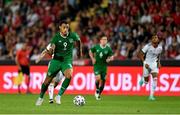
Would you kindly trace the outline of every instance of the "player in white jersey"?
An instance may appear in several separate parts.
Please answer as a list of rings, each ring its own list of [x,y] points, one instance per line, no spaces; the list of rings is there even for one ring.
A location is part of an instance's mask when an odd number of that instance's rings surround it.
[[[60,71],[58,73],[53,79],[48,88],[49,98],[49,103],[53,103],[53,101],[54,89],[64,77],[63,73]],[[42,59],[45,55],[44,51],[40,54],[39,58],[35,61],[35,63],[39,63],[40,59],[41,61]]]
[[[53,103],[54,87],[55,89],[56,87],[59,83],[64,77],[63,73],[60,71],[58,73],[53,79],[48,88],[49,98],[49,103]]]
[[[160,43],[158,42],[160,42],[157,35],[153,35],[155,36],[152,36],[151,43],[148,44],[143,47],[143,48],[138,55],[141,60],[143,63],[143,75],[139,83],[141,87],[143,84],[143,83],[147,84],[149,80],[149,75],[151,74],[153,79],[152,82],[152,87],[151,85],[149,100],[155,100],[154,94],[156,86],[157,86],[157,78],[159,71],[160,65],[161,67],[160,60],[160,56],[162,52],[162,46],[158,44]]]

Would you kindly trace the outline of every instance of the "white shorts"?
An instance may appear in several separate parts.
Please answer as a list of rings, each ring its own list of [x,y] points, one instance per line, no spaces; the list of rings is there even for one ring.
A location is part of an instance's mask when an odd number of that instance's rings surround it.
[[[150,69],[147,69],[145,66],[146,63],[145,62],[143,65],[143,75],[144,77],[148,77],[150,75],[148,74],[155,73],[159,73],[159,69],[157,63],[147,63],[148,64]]]
[[[64,77],[63,73],[62,73],[60,70],[54,78],[55,82],[59,83]]]

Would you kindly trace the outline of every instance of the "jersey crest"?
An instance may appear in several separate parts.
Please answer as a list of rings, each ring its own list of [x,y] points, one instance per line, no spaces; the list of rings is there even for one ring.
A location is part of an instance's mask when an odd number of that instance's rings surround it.
[[[71,38],[69,38],[69,42],[72,43],[73,43],[73,39]]]
[[[108,52],[106,49],[104,53],[107,54]]]

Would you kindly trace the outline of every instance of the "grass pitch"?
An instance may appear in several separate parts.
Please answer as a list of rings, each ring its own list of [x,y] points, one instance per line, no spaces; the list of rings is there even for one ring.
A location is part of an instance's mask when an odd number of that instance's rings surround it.
[[[6,94],[0,94],[0,114],[14,114],[12,113],[21,114],[90,114],[124,114],[122,113],[129,114],[155,114],[153,113],[160,114],[180,114],[180,97],[158,97],[157,96],[156,101],[148,101],[148,97],[144,96],[113,96],[115,95],[109,96],[102,96],[102,100],[100,101],[96,101],[93,95],[82,95],[84,96],[86,100],[86,104],[84,106],[80,107],[75,106],[72,101],[75,95],[65,95],[61,98],[62,103],[61,105],[53,104],[49,104],[48,101],[48,97],[46,94],[44,102],[42,106],[35,106],[35,103],[38,97],[38,95],[22,95],[12,94],[14,95]]]

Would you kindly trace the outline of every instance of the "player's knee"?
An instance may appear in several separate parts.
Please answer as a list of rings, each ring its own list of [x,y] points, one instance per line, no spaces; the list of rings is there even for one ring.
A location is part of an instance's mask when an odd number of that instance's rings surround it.
[[[105,84],[105,80],[103,79],[101,79],[100,82],[101,85],[104,85]]]
[[[54,89],[59,83],[59,82],[55,82],[54,85]]]
[[[156,73],[152,73],[152,77],[155,78],[159,75]]]
[[[65,74],[65,77],[70,79],[72,76],[73,75],[69,72]]]
[[[52,79],[53,78],[47,77],[46,78],[44,82],[45,85],[49,85],[51,83]]]
[[[72,71],[74,70],[70,69],[66,69],[68,70],[65,70],[64,75],[65,77],[70,79],[72,76]]]
[[[95,79],[97,80],[95,81],[100,82],[100,79],[98,78]]]
[[[145,82],[148,82],[149,80],[148,76],[147,78],[146,76],[144,79]]]
[[[96,76],[96,81],[100,81],[101,80],[100,76]]]
[[[71,79],[71,77],[73,76],[69,75],[65,78]]]

